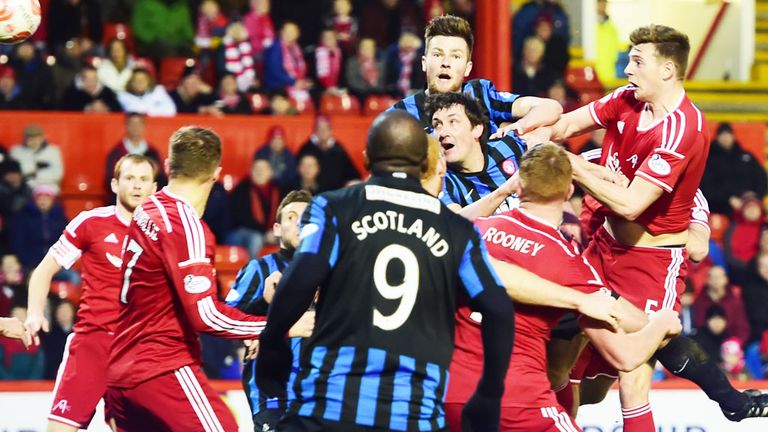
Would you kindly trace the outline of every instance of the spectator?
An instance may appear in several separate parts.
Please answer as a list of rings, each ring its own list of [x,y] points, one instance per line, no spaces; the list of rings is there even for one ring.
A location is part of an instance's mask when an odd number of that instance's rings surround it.
[[[50,0],[47,19],[48,25],[47,41],[49,49],[54,52],[74,38],[89,36],[92,40],[101,41],[102,37],[102,14],[99,0]]]
[[[11,246],[25,269],[30,270],[38,265],[47,252],[48,248],[54,244],[65,227],[67,222],[62,205],[56,204],[56,198],[58,194],[58,188],[53,185],[41,183],[33,187],[33,199],[20,212],[16,214],[11,223]]]
[[[559,0],[530,0],[518,9],[513,19],[513,51],[515,54],[514,59],[520,59],[525,39],[535,34],[536,18],[545,13],[550,17],[553,24],[553,33],[562,37],[565,41],[567,47],[570,43],[570,30],[568,17],[561,5]]]
[[[589,141],[580,149],[580,154],[585,154],[594,150],[598,150],[602,148],[603,142],[606,133],[604,128],[599,128],[591,132]],[[589,159],[587,160],[591,160],[589,154],[584,157]]]
[[[250,11],[244,16],[243,22],[248,33],[255,59],[259,62],[262,60],[264,51],[273,45],[275,38],[275,29],[270,14],[271,4],[271,0],[250,0]]]
[[[42,348],[45,355],[44,379],[56,379],[58,368],[62,360],[67,338],[72,332],[75,319],[75,307],[69,302],[65,300],[58,301],[53,309],[53,314],[54,319],[49,332],[45,333],[41,332]]]
[[[422,35],[423,29],[422,14],[413,0],[373,0],[365,2],[360,15],[360,28],[362,37],[374,39],[379,47],[387,47],[397,42],[400,35],[406,31]]]
[[[226,244],[246,247],[251,257],[256,257],[265,242],[270,243],[274,241],[271,228],[275,221],[275,214],[280,198],[280,192],[273,179],[272,167],[266,159],[255,159],[252,164],[250,176],[242,179],[232,192],[231,199],[234,224],[234,229],[228,237]]]
[[[38,110],[43,110],[52,108],[54,104],[55,90],[52,76],[51,69],[37,52],[31,42],[28,40],[16,46],[15,56],[11,60],[10,64],[14,69],[17,82],[20,87],[20,92],[19,99],[22,105],[23,109]]]
[[[546,97],[558,101],[563,107],[563,112],[569,112],[580,107],[578,96],[574,90],[569,87],[567,87],[561,79],[557,79],[550,86],[546,93]],[[603,130],[602,128],[597,130]]]
[[[699,328],[705,326],[707,310],[715,304],[723,309],[728,320],[728,325],[724,333],[724,338],[733,337],[738,339],[742,345],[749,339],[750,331],[742,299],[734,293],[734,287],[730,285],[728,277],[724,269],[718,266],[714,266],[709,269],[709,277],[704,290],[693,302],[693,322],[695,327]]]
[[[711,144],[706,167],[701,183],[701,188],[709,202],[710,210],[714,213],[721,213],[731,216],[738,197],[747,192],[755,192],[760,200],[765,196],[768,182],[765,171],[752,155],[744,150],[734,136],[733,129],[729,123],[721,123],[717,129],[716,136]]]
[[[539,16],[536,21],[535,28],[535,35],[541,39],[545,45],[544,55],[542,60],[543,68],[551,73],[557,80],[563,80],[570,57],[568,46],[564,38],[560,35],[553,32],[553,26],[552,17],[546,13]]]
[[[8,225],[15,214],[19,212],[32,197],[32,193],[30,188],[24,180],[19,163],[12,159],[8,159],[0,164],[0,253],[8,251],[9,237],[8,239],[9,232]]]
[[[195,38],[195,45],[200,52],[202,57],[209,56],[220,44],[226,32],[228,24],[228,20],[221,12],[218,3],[214,0],[203,0],[200,5],[197,21],[197,28]]]
[[[57,106],[60,106],[64,96],[65,91],[71,86],[76,77],[88,63],[85,58],[86,52],[92,48],[92,43],[87,39],[76,38],[66,42],[58,51],[55,64],[51,65],[51,72],[53,80],[53,88],[55,92],[53,98]]]
[[[607,13],[607,0],[597,0],[597,22],[595,38],[596,48],[596,53],[594,62],[597,75],[603,82],[614,80],[617,78],[617,64],[619,53],[622,49],[618,30]]]
[[[543,61],[545,49],[544,41],[534,35],[525,40],[523,47],[522,61],[516,62],[514,69],[514,78],[513,80],[514,92],[526,96],[542,96],[549,88],[555,80],[555,76],[549,71],[544,68]]]
[[[293,115],[299,114],[297,110],[293,105],[288,97],[287,93],[283,90],[277,90],[279,91],[274,91],[270,99],[270,103],[269,114],[276,116]]]
[[[283,89],[303,91],[307,91],[311,88],[312,84],[307,75],[307,69],[301,48],[297,42],[300,34],[299,27],[294,23],[289,21],[283,24],[278,41],[265,51],[264,58],[264,86],[270,90]]]
[[[37,380],[42,379],[44,367],[44,356],[42,351],[38,345],[31,344],[27,349],[20,341],[6,338],[0,338],[0,380]],[[16,306],[12,308],[10,317],[23,321],[26,319],[26,308],[22,306]]]
[[[12,254],[4,254],[0,263],[0,316],[4,317],[9,316],[11,310],[14,305],[22,305],[27,303],[27,288],[24,282],[25,280],[22,268],[17,256]]]
[[[741,342],[735,338],[732,337],[725,340],[720,347],[722,361],[720,366],[728,375],[731,379],[746,380],[744,351]]]
[[[334,139],[330,118],[323,116],[317,116],[314,132],[306,143],[301,148],[298,155],[299,159],[306,154],[311,154],[316,157],[320,165],[320,173],[318,178],[319,190],[321,192],[338,189],[344,186],[349,182],[360,178],[360,175],[343,147]]]
[[[238,90],[235,76],[231,74],[226,74],[220,79],[217,105],[221,111],[226,114],[252,114],[253,110],[247,96]]]
[[[146,69],[136,68],[133,72],[126,86],[126,90],[118,93],[118,99],[125,112],[134,112],[144,114],[151,116],[172,116],[176,114],[176,106],[162,85],[156,84],[154,79]]]
[[[358,19],[351,15],[352,9],[352,5],[350,0],[334,0],[333,10],[334,14],[326,21],[326,26],[334,30],[338,40],[339,45],[346,59],[353,54],[357,45],[358,33]]]
[[[222,75],[226,73],[233,74],[236,80],[238,90],[244,92],[255,88],[259,86],[254,65],[253,53],[251,43],[249,42],[247,30],[242,23],[236,22],[229,25],[221,47],[219,53],[219,74]]]
[[[74,81],[65,92],[61,105],[61,109],[67,111],[96,112],[121,112],[122,108],[117,99],[117,95],[110,89],[104,86],[99,82],[97,70],[91,66],[87,66],[75,77]]]
[[[286,147],[285,138],[285,131],[283,127],[278,125],[272,127],[269,131],[267,138],[267,143],[260,148],[255,154],[254,159],[266,159],[270,164],[272,168],[274,181],[279,187],[283,189],[293,182],[296,176],[296,164],[294,156]]]
[[[0,110],[18,110],[25,109],[24,102],[21,98],[21,89],[16,80],[16,75],[14,69],[6,65],[0,66]]]
[[[751,330],[750,340],[754,341],[759,340],[768,329],[768,253],[761,253],[752,264],[749,268],[743,285],[742,296],[744,305],[746,310],[746,314]]]
[[[347,60],[345,67],[345,75],[348,87],[352,93],[362,99],[371,94],[383,93],[385,89],[385,77],[384,64],[377,59],[376,44],[373,39],[365,38],[360,41],[357,55]]]
[[[319,187],[318,179],[320,172],[320,167],[319,162],[316,156],[309,153],[307,153],[299,158],[297,171],[298,175],[290,185],[283,190],[283,194],[287,194],[290,190],[305,190],[312,193],[313,195],[319,192],[320,185]]]
[[[423,89],[425,84],[425,75],[421,69],[421,62],[423,54],[422,49],[422,39],[413,33],[408,32],[404,32],[400,37],[397,45],[394,45],[388,49],[386,64],[385,68],[386,72],[386,86],[388,93],[394,94],[401,98],[410,95],[413,91]]]
[[[23,133],[24,137],[23,143],[12,147],[9,156],[19,162],[26,182],[32,187],[41,184],[52,184],[58,187],[62,179],[64,170],[61,153],[58,146],[48,143],[44,136],[43,128],[36,124],[28,124]]]
[[[188,56],[192,54],[192,47],[194,32],[188,2],[184,0],[135,0],[131,21],[131,27],[138,46],[139,53],[157,60],[171,56]]]
[[[223,244],[233,227],[231,204],[229,196],[223,185],[217,181],[214,185],[208,199],[204,213],[202,218],[206,223],[213,233],[217,244]]]
[[[98,76],[101,83],[113,91],[117,93],[125,91],[126,86],[132,75],[135,66],[133,59],[128,52],[128,48],[124,40],[117,39],[113,39],[109,42],[107,53],[108,57],[101,60],[98,67]]]
[[[693,337],[710,357],[717,360],[718,364],[722,362],[721,351],[721,346],[726,339],[725,335],[728,324],[726,312],[721,306],[713,303],[705,312],[705,324],[697,329]]]
[[[424,0],[424,8],[425,22],[429,22],[433,19],[442,15],[446,13],[444,5],[442,0]]]
[[[740,281],[744,271],[757,254],[760,247],[761,233],[765,219],[762,203],[753,192],[748,192],[738,199],[739,205],[734,211],[732,222],[726,231],[723,240],[723,247],[729,270],[736,280]]]
[[[322,31],[319,45],[315,49],[315,70],[316,76],[322,90],[334,92],[338,91],[341,74],[343,56],[338,44],[334,29],[326,29]]]
[[[199,73],[195,67],[188,67],[185,70],[180,81],[175,90],[171,92],[170,96],[175,106],[177,113],[221,114],[215,103],[215,97],[212,92],[212,88],[202,80]]]
[[[130,112],[125,115],[125,135],[109,152],[106,157],[105,182],[105,190],[113,197],[110,201],[114,202],[114,194],[111,189],[111,180],[114,174],[114,170],[117,163],[122,157],[128,154],[134,154],[143,155],[153,159],[158,167],[162,166],[162,159],[159,153],[146,139],[144,134],[146,129],[145,117],[142,113]],[[158,180],[158,186],[162,187],[166,182],[164,177]]]

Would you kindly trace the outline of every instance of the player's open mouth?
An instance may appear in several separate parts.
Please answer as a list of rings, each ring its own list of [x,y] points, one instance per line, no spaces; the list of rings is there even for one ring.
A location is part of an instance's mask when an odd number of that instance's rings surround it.
[[[441,145],[445,152],[451,149],[455,146],[453,143],[441,143]]]
[[[448,74],[439,74],[438,77],[438,79],[443,80],[450,80],[451,78],[452,77]]]

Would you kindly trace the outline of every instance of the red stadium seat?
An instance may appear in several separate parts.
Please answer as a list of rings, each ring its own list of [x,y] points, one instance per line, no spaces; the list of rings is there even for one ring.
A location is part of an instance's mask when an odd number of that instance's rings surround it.
[[[601,90],[585,90],[580,92],[580,96],[579,99],[580,105],[584,105],[599,99],[604,96],[604,92]]]
[[[215,249],[215,266],[218,272],[222,273],[239,271],[247,263],[250,258],[248,252],[245,248],[238,246],[217,245]]]
[[[265,111],[269,106],[270,102],[269,98],[265,95],[260,93],[253,93],[248,96],[252,110],[256,113],[261,113]]]
[[[603,92],[604,88],[595,71],[591,66],[586,66],[582,67],[568,67],[565,74],[565,84],[580,93],[587,90]]]
[[[269,254],[274,253],[279,251],[280,249],[278,245],[268,245],[268,244],[263,246],[261,250],[259,252],[259,256],[262,257]]]
[[[296,109],[299,114],[314,114],[316,110],[313,102],[311,98],[299,99],[291,97],[290,99],[291,103]]]
[[[233,287],[236,280],[237,274],[236,272],[217,272],[218,280],[219,284],[218,289],[218,295],[220,299],[224,299]]]
[[[134,52],[135,42],[132,33],[131,27],[125,23],[105,23],[103,26],[103,35],[101,43],[105,46],[107,46],[111,40],[116,39],[124,41],[126,44],[129,52]]]
[[[51,293],[60,299],[67,300],[74,305],[77,306],[83,289],[79,286],[69,282],[61,281],[52,281],[50,289],[51,289]]]
[[[387,95],[370,95],[365,99],[364,106],[364,115],[371,116],[377,115],[385,110],[397,102],[397,99]]]
[[[322,98],[320,104],[320,110],[322,114],[331,116],[336,115],[360,115],[360,104],[356,97],[347,94],[339,95],[326,94]]]
[[[730,224],[730,219],[725,214],[712,213],[709,218],[709,222],[711,230],[711,238],[716,241],[720,243],[722,240],[726,231]]]
[[[195,66],[196,63],[194,59],[185,57],[170,57],[162,60],[160,67],[160,72],[158,80],[158,83],[161,84],[169,91],[175,88],[178,83],[185,68]]]

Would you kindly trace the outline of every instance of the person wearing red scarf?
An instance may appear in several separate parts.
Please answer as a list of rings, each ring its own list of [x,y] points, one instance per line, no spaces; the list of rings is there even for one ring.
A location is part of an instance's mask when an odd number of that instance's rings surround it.
[[[361,40],[359,44],[358,55],[349,59],[345,66],[345,74],[348,85],[351,92],[361,98],[374,93],[382,93],[384,90],[384,64],[378,61],[376,53],[376,42],[372,39],[367,38]]]
[[[318,80],[324,90],[335,90],[338,86],[340,76],[342,60],[342,52],[338,45],[337,36],[333,29],[325,29],[321,34],[320,42],[315,51],[315,69]]]
[[[273,23],[270,14],[271,4],[270,0],[250,0],[251,9],[243,18],[243,24],[247,29],[254,54],[258,57],[268,48],[273,45],[275,38],[275,32]]]
[[[253,161],[250,176],[243,179],[234,189],[231,196],[233,218],[235,223],[235,230],[230,233],[225,240],[226,244],[246,247],[252,257],[257,256],[264,243],[274,243],[274,238],[271,232],[271,228],[275,222],[276,212],[280,199],[280,190],[273,180],[273,170],[268,160],[258,158]]]
[[[302,50],[298,42],[300,31],[297,25],[293,22],[288,21],[283,24],[280,33],[280,40],[267,49],[264,55],[264,84],[267,90],[285,89],[290,92],[294,90],[308,90],[312,84],[307,78],[307,69]]]

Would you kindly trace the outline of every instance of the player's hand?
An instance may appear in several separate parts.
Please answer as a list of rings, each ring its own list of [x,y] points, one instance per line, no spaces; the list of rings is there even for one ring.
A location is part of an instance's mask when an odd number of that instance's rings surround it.
[[[256,362],[256,382],[258,387],[269,397],[277,397],[282,398],[286,397],[286,386],[291,371],[292,363],[292,352],[286,338],[274,342],[265,344],[264,341],[261,342]]]
[[[245,361],[256,360],[259,350],[259,340],[244,340],[243,342],[246,350],[245,354],[243,358]]]
[[[577,310],[582,314],[589,317],[606,323],[615,331],[619,329],[620,313],[614,298],[602,291],[599,291],[584,297],[585,300],[579,304]]]
[[[680,320],[679,313],[671,309],[660,309],[652,314],[649,318],[650,320],[663,322],[667,330],[667,336],[671,337],[679,335],[682,331],[682,325]]]
[[[290,329],[288,335],[290,337],[299,337],[306,338],[311,336],[314,328],[315,322],[315,311],[306,311],[302,316]]]
[[[525,121],[521,117],[518,121],[510,123],[508,122],[502,123],[499,127],[496,132],[489,136],[489,139],[497,139],[501,138],[511,132],[517,134],[515,135],[521,136],[525,133],[526,129],[526,125]]]
[[[16,318],[0,318],[0,335],[14,339],[18,339],[22,341],[25,347],[28,347],[32,342],[30,334],[21,321]]]
[[[518,192],[519,184],[520,184],[519,177],[519,171],[516,172],[509,178],[497,189],[507,196],[514,194]]]
[[[266,302],[270,305],[276,291],[276,288],[282,276],[282,273],[278,271],[275,271],[266,278],[264,282],[264,290],[263,297]]]
[[[48,321],[43,314],[36,313],[32,312],[28,312],[26,320],[24,323],[24,326],[28,332],[31,338],[35,345],[40,345],[39,334],[41,330],[48,333],[50,329],[50,326]]]
[[[476,391],[465,405],[462,411],[462,430],[465,432],[495,432],[499,430],[500,415],[501,407],[501,397],[492,397],[484,395]]]

